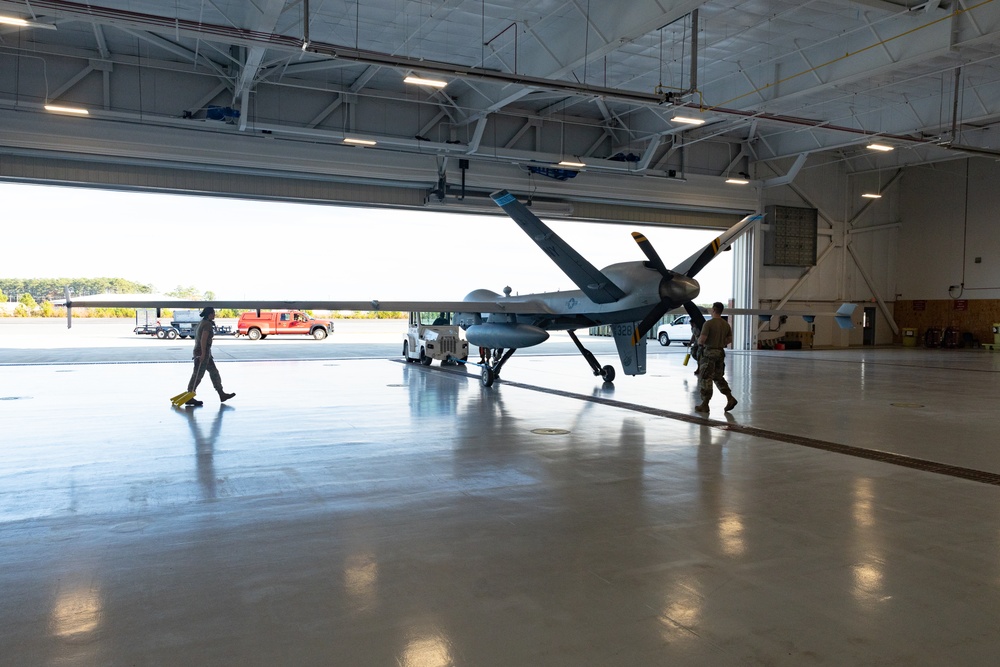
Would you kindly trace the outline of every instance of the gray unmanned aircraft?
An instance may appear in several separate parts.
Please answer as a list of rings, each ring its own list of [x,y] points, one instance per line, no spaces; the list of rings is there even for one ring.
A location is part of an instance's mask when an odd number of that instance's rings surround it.
[[[608,364],[602,367],[593,354],[583,346],[575,332],[579,329],[609,324],[625,375],[640,375],[646,372],[646,334],[664,315],[676,308],[683,308],[700,329],[706,318],[693,301],[701,291],[695,277],[718,253],[728,249],[733,241],[762,215],[749,215],[673,269],[667,268],[651,244],[641,233],[631,234],[647,260],[622,262],[598,270],[505,189],[490,196],[576,285],[578,290],[519,295],[501,294],[485,289],[474,290],[461,301],[265,301],[103,300],[99,297],[80,297],[72,301],[67,293],[65,304],[70,324],[72,307],[143,307],[263,309],[309,309],[375,311],[444,311],[456,313],[452,322],[462,327],[470,344],[492,350],[487,363],[481,365],[481,384],[490,388],[515,350],[542,344],[549,336],[549,331],[567,331],[596,376],[613,383],[616,369]],[[853,306],[845,305],[834,315],[842,328],[850,328]],[[790,314],[783,311],[729,310],[733,314]],[[819,313],[790,313],[803,316],[809,321]]]

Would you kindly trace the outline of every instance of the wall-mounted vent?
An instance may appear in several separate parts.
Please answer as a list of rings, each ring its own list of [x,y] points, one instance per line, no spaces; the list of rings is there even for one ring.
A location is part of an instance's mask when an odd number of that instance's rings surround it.
[[[817,209],[774,205],[765,207],[766,221],[769,228],[765,235],[763,264],[769,266],[815,266],[817,256]]]

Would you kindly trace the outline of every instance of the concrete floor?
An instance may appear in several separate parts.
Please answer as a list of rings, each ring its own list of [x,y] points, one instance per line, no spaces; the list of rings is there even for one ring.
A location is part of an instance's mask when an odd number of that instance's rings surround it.
[[[70,352],[49,364],[11,362],[11,347],[0,370],[0,665],[378,665],[424,667],[451,665],[995,665],[1000,642],[1000,454],[996,432],[1000,357],[989,352],[897,349],[731,354],[729,375],[740,405],[726,418],[719,395],[707,420],[695,414],[695,379],[677,347],[651,350],[648,375],[603,387],[578,356],[515,356],[491,390],[461,369],[424,368],[327,347],[327,358],[226,361],[236,346],[219,346],[220,372],[236,398],[222,407],[205,381],[201,409],[172,409],[167,398],[185,388],[189,365],[165,360],[137,364],[115,347],[120,363],[72,363]]]

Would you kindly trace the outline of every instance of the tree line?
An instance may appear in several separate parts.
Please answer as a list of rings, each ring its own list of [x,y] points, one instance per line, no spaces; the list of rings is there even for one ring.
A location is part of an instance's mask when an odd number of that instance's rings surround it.
[[[56,300],[64,298],[66,286],[70,287],[71,295],[75,297],[108,293],[121,294],[148,294],[153,292],[153,286],[119,278],[108,278],[31,278],[27,279],[11,278],[0,278],[0,301],[19,300],[23,294],[29,294],[36,303]]]
[[[65,299],[65,287],[69,286],[72,297],[106,294],[153,294],[154,286],[118,278],[104,278],[74,279],[65,278],[47,279],[30,279],[0,278],[0,303],[17,302],[13,310],[0,309],[0,317],[10,315],[17,317],[66,317],[66,308],[55,306],[52,301]],[[115,308],[82,308],[78,316],[97,318],[135,318],[136,308]],[[215,293],[209,290],[201,291],[195,286],[179,286],[170,292],[166,292],[167,296],[191,300],[215,300]],[[383,311],[369,312],[359,312],[347,317],[370,319],[399,319],[407,317],[403,313]],[[244,310],[218,309],[217,318],[237,318]],[[172,309],[165,308],[160,313],[167,320],[173,316]]]

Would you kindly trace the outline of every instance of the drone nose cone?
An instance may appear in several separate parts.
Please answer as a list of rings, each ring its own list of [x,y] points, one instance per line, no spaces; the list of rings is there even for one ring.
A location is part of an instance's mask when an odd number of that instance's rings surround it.
[[[697,297],[700,292],[700,286],[695,280],[686,276],[677,274],[671,278],[661,280],[659,288],[659,294],[661,299],[670,301],[677,304],[692,300]]]

